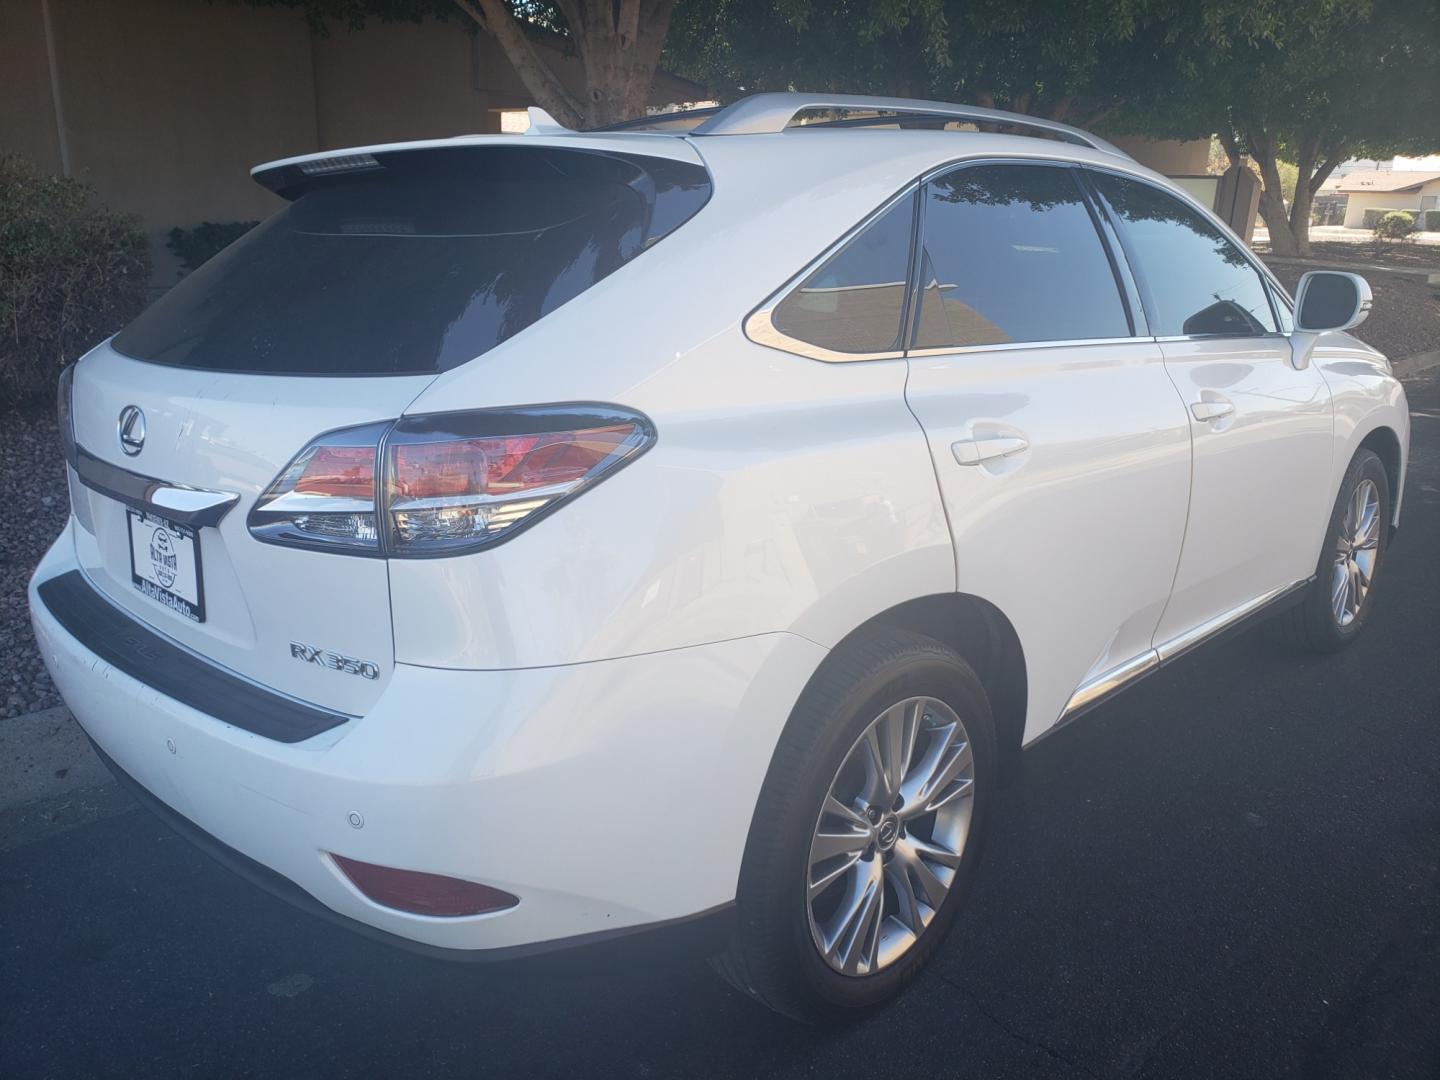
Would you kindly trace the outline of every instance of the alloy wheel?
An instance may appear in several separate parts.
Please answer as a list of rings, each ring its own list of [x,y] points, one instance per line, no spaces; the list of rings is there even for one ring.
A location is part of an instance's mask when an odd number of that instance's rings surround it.
[[[1373,480],[1365,479],[1356,486],[1340,523],[1334,551],[1334,567],[1331,588],[1332,611],[1337,624],[1342,627],[1350,626],[1359,615],[1371,585],[1377,558],[1381,524],[1379,514],[1379,491]]]
[[[850,976],[870,975],[894,963],[914,946],[941,907],[958,872],[973,812],[975,771],[969,737],[961,720],[950,706],[932,697],[912,697],[892,705],[871,722],[849,751],[828,790],[809,848],[807,898],[812,941],[830,968]]]

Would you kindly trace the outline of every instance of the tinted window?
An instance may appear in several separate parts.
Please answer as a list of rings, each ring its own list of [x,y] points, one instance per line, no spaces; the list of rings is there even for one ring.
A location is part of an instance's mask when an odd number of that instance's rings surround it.
[[[1152,186],[1097,172],[1092,179],[1115,214],[1128,257],[1134,260],[1146,300],[1151,332],[1159,336],[1200,335],[1261,335],[1277,329],[1261,277],[1237,245],[1204,216],[1171,195]]]
[[[932,348],[1129,336],[1131,330],[1110,263],[1079,187],[1069,170],[1047,166],[998,165],[960,168],[928,184],[925,198],[923,287],[914,347]]]
[[[847,353],[871,353],[898,350],[910,261],[914,200],[906,198],[884,213],[785,297],[771,313],[771,322],[783,334],[828,350]]]
[[[441,371],[464,363],[511,337],[617,269],[693,215],[710,195],[708,175],[700,166],[663,159],[550,148],[473,147],[376,155],[377,168],[312,180],[297,200],[183,280],[117,337],[114,347],[131,356],[160,363],[215,370],[310,374],[387,374]]]

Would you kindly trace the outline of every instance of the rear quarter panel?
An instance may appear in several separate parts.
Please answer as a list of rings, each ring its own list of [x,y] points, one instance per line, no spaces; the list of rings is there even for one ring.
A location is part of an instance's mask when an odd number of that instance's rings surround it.
[[[407,411],[414,413],[570,401],[608,402],[640,410],[653,420],[659,439],[648,453],[524,533],[495,548],[459,558],[390,563],[397,661],[451,668],[521,667],[613,658],[785,629],[829,647],[870,616],[914,596],[954,590],[952,545],[923,434],[904,402],[905,362],[826,364],[759,346],[745,338],[740,323],[756,305],[934,160],[930,150],[856,167],[852,144],[813,139],[795,143],[714,139],[701,147],[714,166],[715,194],[693,220],[645,254],[482,358],[440,377]],[[785,179],[786,155],[806,162],[805,177]]]

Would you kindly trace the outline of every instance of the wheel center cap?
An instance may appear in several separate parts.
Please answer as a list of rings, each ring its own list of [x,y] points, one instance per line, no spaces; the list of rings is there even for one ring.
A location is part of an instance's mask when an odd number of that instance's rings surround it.
[[[877,846],[883,851],[888,851],[893,847],[899,836],[899,820],[892,814],[885,814],[877,825],[875,834]]]

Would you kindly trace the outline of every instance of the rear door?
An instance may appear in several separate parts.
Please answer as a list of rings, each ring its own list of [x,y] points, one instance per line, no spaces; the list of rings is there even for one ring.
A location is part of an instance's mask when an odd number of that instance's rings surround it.
[[[954,536],[959,589],[992,601],[1012,619],[1030,664],[1030,735],[1149,659],[1152,636],[1170,592],[1183,537],[1189,488],[1190,440],[1185,411],[1168,376],[1159,347],[1146,336],[1129,280],[1102,240],[1099,220],[1072,168],[1047,164],[998,163],[962,166],[928,181],[923,194],[920,296],[913,332],[907,398],[925,430]]]
[[[1220,622],[1313,574],[1331,502],[1332,406],[1329,388],[1316,366],[1297,371],[1263,279],[1247,252],[1197,210],[1153,184],[1098,171],[1086,171],[1115,225],[1144,297],[1148,318],[1186,408],[1195,451],[1188,527],[1173,595],[1155,634],[1162,654],[1178,652]]]

